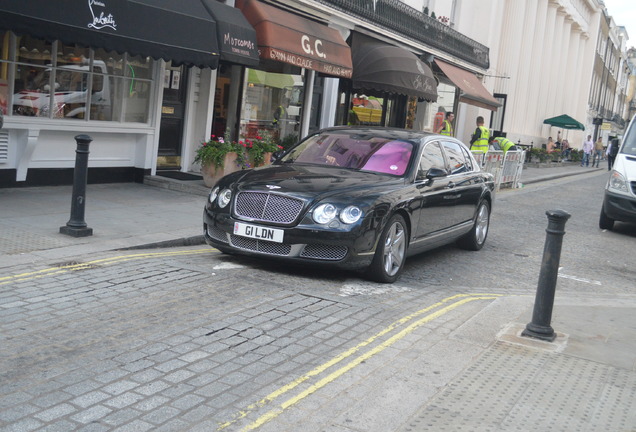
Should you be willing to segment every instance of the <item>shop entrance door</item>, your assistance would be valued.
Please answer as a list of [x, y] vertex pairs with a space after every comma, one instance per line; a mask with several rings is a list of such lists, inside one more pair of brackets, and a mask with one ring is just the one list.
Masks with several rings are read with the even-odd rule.
[[187, 69], [183, 66], [172, 66], [169, 62], [166, 66], [164, 78], [162, 110], [160, 129], [157, 165], [157, 170], [179, 170], [181, 167], [181, 157], [185, 107], [186, 91], [187, 87], [186, 76]]

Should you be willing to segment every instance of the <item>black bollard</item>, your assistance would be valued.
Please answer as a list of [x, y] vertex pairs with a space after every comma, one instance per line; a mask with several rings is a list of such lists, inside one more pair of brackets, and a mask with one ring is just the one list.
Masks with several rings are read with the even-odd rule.
[[536, 338], [552, 342], [557, 337], [552, 327], [550, 326], [560, 259], [563, 237], [565, 233], [564, 228], [567, 221], [571, 215], [562, 210], [549, 210], [545, 212], [549, 221], [546, 231], [546, 239], [534, 307], [532, 321], [528, 323], [525, 329], [522, 333], [522, 336]]
[[65, 226], [60, 227], [60, 233], [69, 235], [75, 237], [84, 237], [92, 235], [93, 231], [92, 228], [88, 228], [84, 219], [85, 213], [85, 199], [87, 180], [89, 145], [92, 139], [89, 135], [77, 135], [75, 138], [77, 144], [76, 151], [76, 159], [74, 171], [74, 176], [71, 211], [71, 215], [69, 220]]

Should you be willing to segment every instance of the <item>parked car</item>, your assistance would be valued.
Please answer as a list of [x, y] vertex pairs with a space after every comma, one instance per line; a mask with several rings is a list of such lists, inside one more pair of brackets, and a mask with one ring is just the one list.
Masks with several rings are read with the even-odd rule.
[[212, 189], [204, 211], [204, 234], [207, 243], [223, 252], [304, 263], [321, 264], [360, 270], [371, 280], [388, 283], [396, 281], [403, 270], [406, 257], [455, 241], [465, 249], [480, 250], [486, 241], [494, 198], [494, 180], [492, 174], [482, 171], [464, 144], [451, 137], [398, 129], [363, 127], [334, 127], [317, 132], [289, 149], [270, 166], [236, 172], [223, 177]]
[[631, 120], [622, 142], [619, 146], [605, 190], [603, 203], [599, 220], [599, 227], [602, 229], [613, 229], [615, 221], [627, 222], [636, 224], [636, 116]]

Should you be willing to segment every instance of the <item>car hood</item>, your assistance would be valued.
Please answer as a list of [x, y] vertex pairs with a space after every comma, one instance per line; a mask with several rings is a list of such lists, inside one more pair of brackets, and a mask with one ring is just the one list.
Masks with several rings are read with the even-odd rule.
[[247, 171], [237, 178], [227, 179], [235, 184], [237, 191], [258, 191], [286, 193], [304, 199], [311, 199], [333, 195], [346, 196], [366, 196], [373, 195], [394, 189], [406, 181], [402, 178], [395, 178], [389, 175], [357, 171], [335, 167], [293, 164], [295, 165], [272, 165]]
[[623, 174], [630, 181], [636, 180], [636, 157], [623, 153], [619, 153], [616, 159], [612, 168], [617, 171]]

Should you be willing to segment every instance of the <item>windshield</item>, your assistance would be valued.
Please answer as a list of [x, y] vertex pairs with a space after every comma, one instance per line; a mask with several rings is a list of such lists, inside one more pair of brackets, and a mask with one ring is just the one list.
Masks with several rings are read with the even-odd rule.
[[370, 135], [354, 135], [334, 133], [325, 133], [311, 136], [294, 148], [281, 159], [281, 163], [304, 163], [317, 165], [334, 166], [353, 169], [401, 176], [405, 174], [413, 151], [413, 146], [411, 142]]
[[620, 151], [621, 153], [633, 156], [636, 156], [636, 120], [632, 120], [633, 123], [624, 139], [624, 142]]

